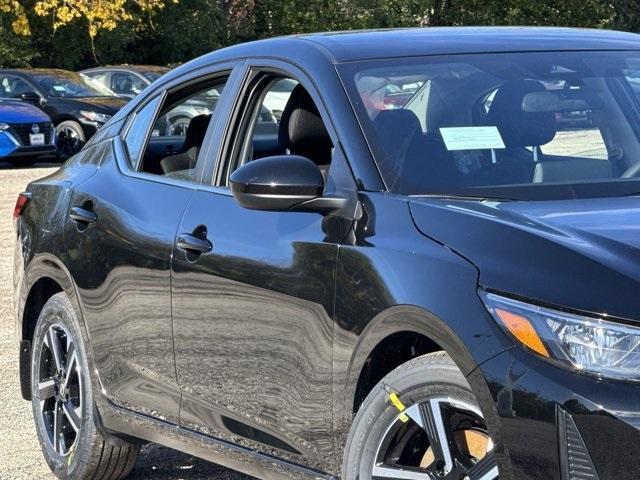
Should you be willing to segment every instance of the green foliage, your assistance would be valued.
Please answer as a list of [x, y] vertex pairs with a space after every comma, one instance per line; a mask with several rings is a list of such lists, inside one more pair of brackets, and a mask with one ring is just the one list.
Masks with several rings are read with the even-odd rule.
[[98, 61], [103, 64], [129, 63], [172, 64], [183, 62], [209, 51], [234, 43], [268, 37], [316, 31], [447, 25], [557, 25], [621, 29], [635, 31], [640, 28], [640, 0], [620, 0], [613, 2], [602, 0], [299, 0], [190, 0], [166, 1], [163, 8], [146, 10], [136, 0], [127, 0], [127, 16], [120, 19], [113, 30], [102, 29], [94, 36], [93, 52], [86, 21], [81, 17], [64, 25], [56, 25], [52, 15], [38, 16], [33, 9], [38, 0], [26, 0], [20, 3], [24, 6], [31, 36], [18, 35], [12, 32], [12, 16], [0, 12], [0, 66], [31, 65], [78, 69], [94, 65]]
[[9, 67], [24, 67], [29, 65], [29, 63], [35, 59], [36, 54], [30, 43], [29, 38], [15, 34], [12, 30], [10, 20], [7, 16], [0, 14], [0, 66]]

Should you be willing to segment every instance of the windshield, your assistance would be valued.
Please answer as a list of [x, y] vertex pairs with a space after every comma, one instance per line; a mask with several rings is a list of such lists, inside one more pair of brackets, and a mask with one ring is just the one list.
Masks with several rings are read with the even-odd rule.
[[97, 82], [92, 80], [87, 76], [79, 73], [64, 71], [40, 73], [42, 72], [30, 72], [31, 75], [41, 88], [45, 90], [48, 96], [53, 97], [75, 98], [82, 97], [95, 97], [114, 96], [115, 94], [110, 90]]
[[640, 192], [640, 52], [545, 52], [465, 55], [377, 60], [343, 64], [338, 67], [388, 190], [398, 193], [413, 195], [448, 195], [513, 199], [548, 199], [628, 195]]

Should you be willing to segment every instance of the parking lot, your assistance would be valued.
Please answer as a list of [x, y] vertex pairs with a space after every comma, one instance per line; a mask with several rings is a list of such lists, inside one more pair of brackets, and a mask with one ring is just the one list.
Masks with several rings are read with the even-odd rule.
[[[28, 182], [53, 172], [57, 166], [52, 164], [42, 164], [29, 168], [12, 168], [0, 162], [0, 244], [2, 251], [0, 258], [0, 328], [3, 334], [0, 338], [0, 403], [3, 407], [0, 419], [0, 480], [34, 480], [55, 478], [50, 472], [42, 457], [33, 424], [30, 404], [22, 400], [19, 389], [17, 351], [14, 335], [14, 320], [12, 310], [12, 253], [14, 240], [12, 218], [12, 211], [17, 194], [24, 189]], [[179, 479], [248, 480], [249, 477], [235, 473], [205, 461], [155, 445], [145, 446], [130, 479]]]

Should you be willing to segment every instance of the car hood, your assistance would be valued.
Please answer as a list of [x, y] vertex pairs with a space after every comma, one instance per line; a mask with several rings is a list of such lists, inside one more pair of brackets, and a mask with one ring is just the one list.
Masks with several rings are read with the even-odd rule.
[[22, 101], [0, 100], [0, 122], [11, 123], [33, 123], [46, 122], [50, 121], [49, 116], [43, 111], [31, 104]]
[[474, 201], [419, 198], [410, 200], [410, 209], [416, 225], [421, 232], [465, 257], [479, 269], [479, 285], [556, 306], [640, 321], [640, 197], [621, 197], [613, 198], [509, 202]]
[[71, 98], [51, 97], [48, 101], [56, 103], [58, 107], [64, 105], [67, 109], [88, 110], [109, 115], [113, 115], [123, 106], [128, 102], [120, 97], [109, 97], [87, 97]]

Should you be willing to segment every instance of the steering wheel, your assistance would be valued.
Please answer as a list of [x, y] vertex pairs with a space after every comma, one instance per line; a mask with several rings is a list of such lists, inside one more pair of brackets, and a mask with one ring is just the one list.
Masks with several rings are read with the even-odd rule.
[[640, 176], [640, 161], [639, 161], [630, 166], [623, 174], [621, 178], [634, 178]]

